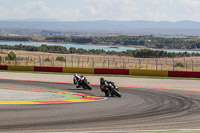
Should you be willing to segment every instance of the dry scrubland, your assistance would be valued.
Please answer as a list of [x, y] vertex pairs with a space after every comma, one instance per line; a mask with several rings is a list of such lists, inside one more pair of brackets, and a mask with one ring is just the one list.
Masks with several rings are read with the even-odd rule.
[[[162, 70], [191, 71], [200, 71], [200, 58], [198, 57], [193, 57], [177, 58], [171, 59], [173, 58], [157, 58], [159, 59], [151, 58], [137, 58], [122, 56], [99, 55], [90, 55], [68, 54], [58, 54], [54, 53], [36, 52], [18, 51], [14, 50], [14, 52], [17, 56], [17, 60], [15, 61], [9, 61], [5, 60], [5, 58], [11, 50], [1, 50], [0, 54], [1, 58], [2, 56], [1, 65], [8, 65], [29, 66], [46, 66], [63, 67], [67, 67], [88, 68], [109, 68], [128, 69], [132, 69], [153, 70]], [[60, 56], [61, 56], [67, 61], [56, 61], [56, 58]], [[184, 67], [175, 67], [175, 63], [180, 63], [184, 65]], [[49, 61], [45, 60], [45, 59], [49, 58]]]

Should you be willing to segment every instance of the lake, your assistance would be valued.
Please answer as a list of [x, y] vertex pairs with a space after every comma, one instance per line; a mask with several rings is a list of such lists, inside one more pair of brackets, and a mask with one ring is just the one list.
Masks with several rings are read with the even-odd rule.
[[[66, 44], [52, 43], [48, 43], [32, 42], [0, 42], [0, 45], [8, 45], [12, 46], [22, 44], [22, 45], [33, 46], [42, 46], [40, 45], [45, 44], [49, 46], [56, 46], [54, 45], [66, 47], [68, 50], [71, 47], [80, 48], [88, 50], [93, 49], [102, 49], [106, 51], [115, 51], [119, 52], [129, 50], [134, 50], [139, 49], [141, 48], [129, 47], [122, 46], [118, 46], [114, 47], [116, 46], [99, 45], [93, 45], [77, 44]], [[174, 53], [181, 52], [196, 53], [200, 53], [200, 51], [195, 51], [179, 50], [172, 50], [156, 49], [152, 49], [155, 50], [163, 50], [169, 52], [176, 52]]]

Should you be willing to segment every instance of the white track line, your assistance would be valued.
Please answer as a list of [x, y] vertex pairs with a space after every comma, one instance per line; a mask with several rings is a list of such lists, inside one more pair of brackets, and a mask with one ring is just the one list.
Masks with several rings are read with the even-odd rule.
[[[200, 129], [164, 129], [162, 130], [133, 130], [129, 131], [131, 130], [127, 131], [89, 131], [75, 132], [61, 132], [64, 133], [132, 133], [147, 132], [171, 132], [186, 131], [200, 131]], [[57, 132], [52, 132], [55, 133], [59, 133]]]

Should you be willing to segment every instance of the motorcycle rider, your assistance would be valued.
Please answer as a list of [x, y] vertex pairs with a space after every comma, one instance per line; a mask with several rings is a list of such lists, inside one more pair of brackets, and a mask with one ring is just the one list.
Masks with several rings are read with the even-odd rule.
[[109, 81], [105, 80], [102, 76], [100, 79], [100, 87], [102, 92], [104, 92], [106, 97], [110, 96], [109, 95], [108, 89], [108, 85], [111, 84], [115, 87], [114, 82]]
[[74, 73], [74, 79], [73, 77], [74, 84], [77, 84], [76, 87], [77, 88], [81, 87], [82, 83], [81, 83], [84, 78], [87, 82], [87, 79], [82, 75], [79, 76], [77, 73]]
[[76, 73], [74, 73], [74, 77], [73, 80], [75, 85], [76, 83], [76, 88], [79, 88], [80, 86], [80, 81], [81, 77]]

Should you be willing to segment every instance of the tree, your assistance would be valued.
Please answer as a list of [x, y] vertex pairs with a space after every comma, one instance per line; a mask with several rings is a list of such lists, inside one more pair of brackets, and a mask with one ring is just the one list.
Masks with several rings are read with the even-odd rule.
[[176, 63], [175, 67], [182, 67], [183, 69], [184, 65], [182, 63], [178, 62], [179, 63]]
[[92, 38], [87, 38], [79, 37], [75, 37], [77, 38], [72, 38], [72, 42], [77, 43], [92, 43], [93, 39], [92, 41]]
[[58, 56], [56, 59], [56, 61], [65, 61], [65, 58], [61, 56]]
[[50, 62], [51, 61], [49, 57], [48, 56], [45, 60], [45, 62]]
[[12, 51], [11, 51], [6, 58], [6, 60], [16, 60], [16, 54]]

